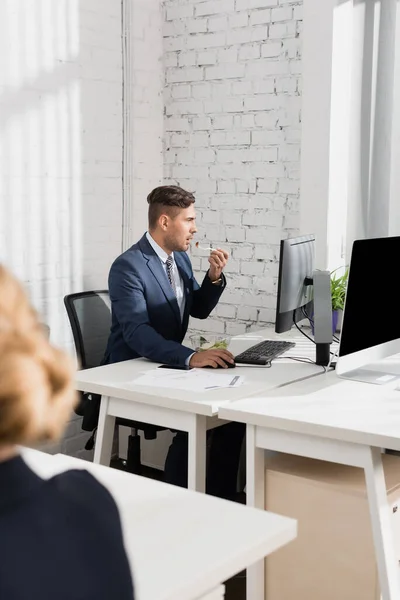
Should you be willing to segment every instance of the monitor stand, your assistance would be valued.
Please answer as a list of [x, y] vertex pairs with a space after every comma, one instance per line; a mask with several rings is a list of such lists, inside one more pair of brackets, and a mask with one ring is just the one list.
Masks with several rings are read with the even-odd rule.
[[331, 288], [330, 275], [329, 271], [321, 270], [317, 270], [313, 272], [312, 282], [313, 280], [314, 310], [314, 339], [316, 346], [316, 365], [328, 366], [330, 360], [330, 350], [333, 339], [332, 322], [332, 311]]

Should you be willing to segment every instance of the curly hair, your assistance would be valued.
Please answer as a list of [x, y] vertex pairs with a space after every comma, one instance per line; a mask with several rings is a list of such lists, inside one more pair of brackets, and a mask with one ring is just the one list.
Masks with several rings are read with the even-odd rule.
[[74, 366], [72, 360], [62, 351], [52, 346], [47, 339], [36, 313], [32, 307], [21, 285], [6, 268], [0, 265], [0, 446], [12, 444], [30, 444], [48, 440], [57, 440], [61, 435], [77, 398], [73, 384]]
[[196, 201], [193, 194], [185, 190], [178, 186], [170, 185], [165, 185], [157, 187], [151, 191], [147, 198], [147, 201], [149, 205], [148, 213], [149, 229], [153, 230], [156, 226], [159, 217], [164, 212], [172, 218], [176, 216], [180, 209], [187, 208]]

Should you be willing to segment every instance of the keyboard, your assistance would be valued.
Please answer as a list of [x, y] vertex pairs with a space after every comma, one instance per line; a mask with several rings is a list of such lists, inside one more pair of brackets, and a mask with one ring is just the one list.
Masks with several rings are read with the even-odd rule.
[[235, 363], [239, 364], [260, 365], [265, 365], [269, 363], [278, 356], [284, 353], [289, 349], [295, 346], [294, 342], [275, 340], [265, 340], [252, 346], [243, 352], [235, 356]]

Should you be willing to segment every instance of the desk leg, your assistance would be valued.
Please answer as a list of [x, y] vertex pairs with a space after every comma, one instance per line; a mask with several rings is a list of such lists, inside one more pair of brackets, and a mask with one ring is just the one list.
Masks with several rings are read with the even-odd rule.
[[382, 462], [380, 448], [367, 448], [368, 455], [365, 466], [365, 474], [375, 551], [380, 583], [381, 593], [382, 600], [397, 600], [400, 598], [399, 575], [398, 567], [395, 554], [394, 540], [390, 520], [390, 510], [388, 505], [384, 473]]
[[115, 417], [108, 415], [109, 397], [105, 396], [102, 396], [101, 401], [98, 425], [96, 436], [95, 450], [94, 455], [94, 463], [100, 464], [108, 466], [110, 465], [115, 424]]
[[206, 443], [207, 419], [205, 416], [192, 414], [193, 417], [191, 425], [188, 429], [188, 489], [190, 489], [205, 493], [206, 467]]
[[[256, 427], [251, 425], [247, 425], [246, 432], [246, 470], [247, 474], [246, 489], [246, 498], [247, 505], [256, 508], [265, 509], [265, 454], [264, 449], [256, 448]], [[265, 559], [254, 564], [247, 569], [247, 574], [246, 587], [247, 591], [246, 596], [248, 600], [264, 600], [265, 596]]]

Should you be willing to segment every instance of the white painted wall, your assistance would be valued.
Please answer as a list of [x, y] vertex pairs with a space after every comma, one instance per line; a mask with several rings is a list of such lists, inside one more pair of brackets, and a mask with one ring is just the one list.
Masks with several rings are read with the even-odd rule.
[[360, 238], [400, 234], [399, 171], [397, 167], [400, 149], [398, 105], [400, 74], [399, 46], [400, 40], [400, 17], [396, 0], [379, 3], [332, 0], [322, 3], [317, 0], [304, 0], [303, 82], [301, 176], [301, 199], [300, 210], [302, 231], [309, 223], [311, 231], [317, 235], [317, 267], [333, 269], [349, 261], [353, 240]]
[[[122, 90], [121, 3], [110, 0], [4, 0], [0, 5], [0, 259], [8, 265], [26, 284], [35, 305], [51, 329], [51, 338], [57, 344], [72, 350], [72, 341], [62, 297], [69, 292], [106, 287], [109, 266], [122, 247]], [[57, 450], [80, 455], [88, 434], [81, 433], [79, 420], [74, 419], [69, 426], [65, 438]]]

